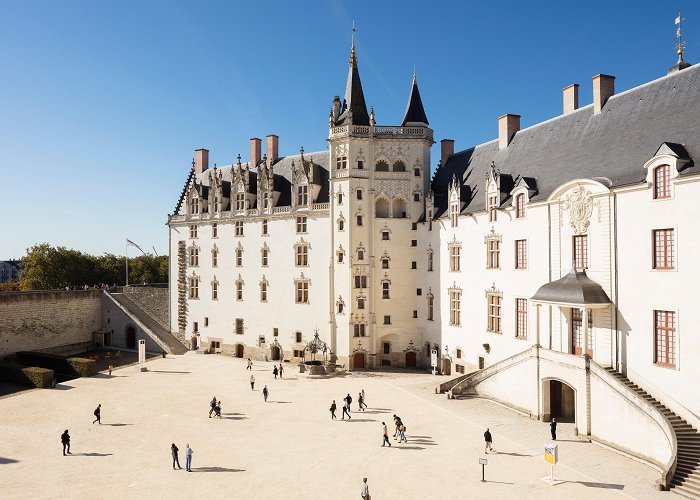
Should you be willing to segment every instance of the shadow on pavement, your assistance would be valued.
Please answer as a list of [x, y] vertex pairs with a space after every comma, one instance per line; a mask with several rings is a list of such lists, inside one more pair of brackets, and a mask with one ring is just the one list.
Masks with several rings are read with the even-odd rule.
[[130, 426], [135, 424], [127, 423], [110, 423], [108, 424], [103, 424], [101, 425], [112, 426]]
[[347, 419], [340, 419], [343, 420], [351, 422], [378, 422], [378, 420], [374, 419], [369, 419], [361, 418], [353, 417], [355, 418]]
[[242, 416], [223, 416], [222, 419], [237, 420], [249, 419], [247, 418], [249, 417]]
[[398, 444], [391, 447], [398, 449], [415, 450], [424, 450], [425, 448], [420, 446], [400, 445], [398, 445]]
[[16, 463], [19, 461], [17, 460], [16, 460], [8, 458], [0, 457], [0, 464], [5, 464]]
[[293, 403], [290, 401], [267, 401], [270, 403], [287, 404]]
[[606, 489], [623, 490], [625, 486], [620, 484], [606, 483], [591, 482], [583, 481], [568, 481], [566, 482], [581, 484], [587, 487]]
[[523, 454], [512, 452], [492, 451], [493, 454], [505, 455], [519, 457], [531, 457], [534, 455], [527, 454]]
[[110, 453], [99, 453], [93, 452], [91, 453], [72, 453], [71, 456], [83, 456], [98, 457], [111, 456], [114, 454]]
[[234, 469], [222, 467], [218, 467], [214, 466], [215, 467], [206, 467], [192, 468], [192, 472], [245, 472], [245, 470], [241, 469]]
[[149, 372], [156, 373], [160, 373], [179, 374], [188, 374], [192, 372], [188, 371], [178, 371], [158, 370], [149, 370]]

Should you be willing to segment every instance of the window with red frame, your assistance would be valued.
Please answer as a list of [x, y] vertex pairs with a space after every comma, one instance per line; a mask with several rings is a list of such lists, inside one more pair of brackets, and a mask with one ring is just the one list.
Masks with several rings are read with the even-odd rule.
[[660, 229], [653, 231], [654, 235], [654, 269], [674, 269], [674, 229]]
[[577, 271], [588, 269], [588, 235], [578, 235], [573, 237], [574, 255], [574, 264]]
[[671, 194], [670, 185], [670, 165], [663, 165], [658, 167], [654, 171], [654, 195], [655, 199], [659, 199], [670, 198]]
[[515, 268], [519, 270], [526, 269], [527, 267], [527, 244], [526, 240], [515, 240], [515, 253], [516, 255]]
[[527, 339], [527, 299], [518, 298], [516, 301], [516, 338], [523, 339]]
[[525, 215], [525, 195], [526, 194], [522, 193], [516, 196], [516, 218], [523, 218]]
[[676, 361], [675, 334], [676, 330], [675, 325], [675, 313], [671, 311], [657, 311], [655, 313], [655, 364], [673, 367], [675, 367]]

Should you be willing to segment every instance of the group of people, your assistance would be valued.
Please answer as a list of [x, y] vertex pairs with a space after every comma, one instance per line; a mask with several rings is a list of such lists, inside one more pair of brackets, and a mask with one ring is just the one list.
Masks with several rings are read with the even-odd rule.
[[218, 417], [221, 418], [221, 401], [217, 399], [215, 395], [210, 403], [209, 419], [210, 418], [212, 418], [212, 413], [214, 413], [214, 417]]
[[[395, 414], [392, 415], [394, 421], [395, 431], [393, 437], [395, 441], [397, 438], [399, 443], [403, 442], [407, 442], [405, 434], [406, 428], [401, 418]], [[391, 448], [391, 443], [389, 439], [387, 426], [385, 422], [382, 422], [382, 447], [387, 445]]]
[[[351, 406], [353, 399], [349, 392], [343, 399], [342, 417], [340, 418], [344, 420], [347, 414], [348, 420], [352, 418], [350, 414]], [[365, 400], [365, 392], [363, 388], [358, 395], [358, 411], [364, 411], [367, 407]], [[338, 419], [335, 413], [337, 409], [337, 405], [334, 399], [330, 407], [331, 419]]]
[[[177, 464], [177, 468], [181, 470], [183, 468], [180, 466], [178, 454], [179, 450], [175, 443], [172, 443], [171, 448], [171, 453], [173, 461], [173, 470], [175, 470]], [[191, 466], [193, 450], [190, 447], [189, 443], [188, 443], [185, 450], [186, 462], [186, 471], [191, 473]]]

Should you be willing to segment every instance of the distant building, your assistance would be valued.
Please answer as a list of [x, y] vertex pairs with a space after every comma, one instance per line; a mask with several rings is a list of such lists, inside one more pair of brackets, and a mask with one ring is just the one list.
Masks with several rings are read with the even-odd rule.
[[19, 281], [20, 265], [20, 260], [7, 260], [5, 261], [0, 261], [0, 283], [11, 282], [15, 282]]

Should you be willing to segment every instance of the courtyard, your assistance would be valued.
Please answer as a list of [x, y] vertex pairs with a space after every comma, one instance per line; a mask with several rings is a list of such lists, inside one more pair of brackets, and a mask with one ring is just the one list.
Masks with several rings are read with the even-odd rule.
[[[363, 477], [367, 477], [372, 499], [542, 498], [548, 496], [575, 498], [663, 498], [672, 494], [653, 491], [652, 485], [658, 474], [654, 469], [597, 445], [580, 442], [573, 434], [573, 424], [559, 425], [559, 461], [555, 475], [566, 482], [552, 488], [539, 479], [550, 472], [543, 458], [543, 444], [549, 441], [549, 427], [485, 400], [450, 400], [433, 392], [436, 384], [447, 379], [419, 373], [357, 372], [326, 379], [309, 379], [285, 363], [284, 380], [274, 380], [271, 362], [254, 362], [255, 391], [251, 390], [245, 360], [214, 355], [189, 355], [149, 360], [148, 372], [140, 373], [131, 367], [59, 384], [55, 390], [31, 390], [0, 400], [1, 423], [0, 476], [3, 498], [237, 498], [358, 498]], [[381, 421], [386, 422], [391, 434], [393, 413], [403, 417], [408, 443], [381, 448]], [[351, 420], [341, 420], [342, 398], [349, 392], [353, 398]], [[70, 429], [72, 456], [62, 456], [60, 436], [64, 429]], [[208, 418], [209, 402], [215, 396], [222, 401], [222, 418]], [[483, 433], [488, 426], [493, 434], [495, 453], [483, 454]], [[182, 471], [171, 468], [170, 443], [179, 446]], [[192, 474], [185, 472], [184, 450], [188, 442], [193, 450]], [[364, 388], [369, 409], [357, 413], [357, 394]], [[99, 402], [102, 406], [102, 425], [94, 424], [92, 412]], [[330, 421], [329, 405], [334, 398], [338, 407], [338, 421]], [[487, 458], [486, 481], [482, 483], [479, 458]], [[266, 384], [271, 394], [266, 404], [261, 394]]]

